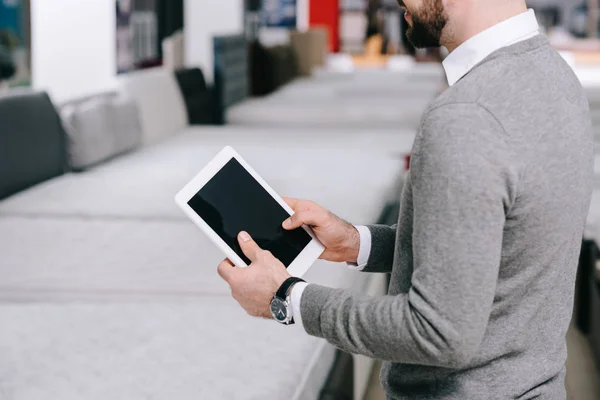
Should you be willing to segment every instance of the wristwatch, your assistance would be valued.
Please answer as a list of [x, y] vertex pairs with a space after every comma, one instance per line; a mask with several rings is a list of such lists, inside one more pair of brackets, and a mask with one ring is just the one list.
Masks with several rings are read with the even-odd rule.
[[296, 283], [305, 282], [302, 278], [290, 277], [284, 282], [275, 294], [270, 304], [270, 310], [274, 319], [281, 324], [288, 325], [294, 324], [294, 320], [292, 314], [291, 301], [290, 296], [291, 290]]

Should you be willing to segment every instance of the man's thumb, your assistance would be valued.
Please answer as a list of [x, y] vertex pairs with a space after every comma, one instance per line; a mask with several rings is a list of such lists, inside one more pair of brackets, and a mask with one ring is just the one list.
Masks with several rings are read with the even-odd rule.
[[238, 241], [243, 252], [247, 258], [254, 262], [256, 261], [259, 251], [261, 250], [257, 243], [255, 242], [247, 232], [243, 231], [238, 235]]

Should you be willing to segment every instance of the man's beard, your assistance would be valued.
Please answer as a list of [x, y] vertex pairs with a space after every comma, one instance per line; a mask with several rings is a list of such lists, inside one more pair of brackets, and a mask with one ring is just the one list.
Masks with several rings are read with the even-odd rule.
[[426, 5], [422, 6], [418, 13], [411, 13], [412, 17], [413, 26], [408, 29], [406, 34], [408, 39], [413, 46], [420, 49], [441, 46], [441, 40], [442, 32], [447, 23], [447, 16], [443, 5], [442, 0], [425, 0]]

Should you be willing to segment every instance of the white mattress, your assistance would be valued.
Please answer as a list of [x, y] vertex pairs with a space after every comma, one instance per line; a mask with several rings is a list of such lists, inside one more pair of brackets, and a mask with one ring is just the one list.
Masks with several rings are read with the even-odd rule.
[[[306, 197], [318, 201], [355, 223], [372, 223], [380, 211], [393, 180], [403, 166], [402, 155], [410, 149], [414, 135], [385, 132], [378, 134], [350, 133], [342, 138], [309, 131], [302, 135], [280, 132], [209, 128], [194, 129], [156, 146], [117, 160], [83, 174], [69, 175], [47, 182], [0, 203], [0, 275], [0, 389], [11, 398], [31, 400], [52, 398], [69, 399], [195, 398], [206, 399], [316, 399], [335, 356], [334, 347], [306, 335], [303, 331], [249, 318], [230, 297], [228, 286], [216, 275], [216, 266], [223, 256], [175, 207], [172, 196], [225, 144], [231, 144], [283, 195]], [[310, 282], [362, 291], [370, 277], [348, 269], [343, 265], [318, 262], [306, 276]]]

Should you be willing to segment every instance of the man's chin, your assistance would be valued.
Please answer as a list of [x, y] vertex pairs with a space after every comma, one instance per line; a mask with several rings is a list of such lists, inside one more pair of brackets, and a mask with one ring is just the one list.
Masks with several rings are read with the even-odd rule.
[[423, 49], [440, 47], [439, 41], [437, 41], [432, 38], [427, 38], [417, 37], [411, 28], [407, 33], [407, 39], [415, 48], [419, 49]]

